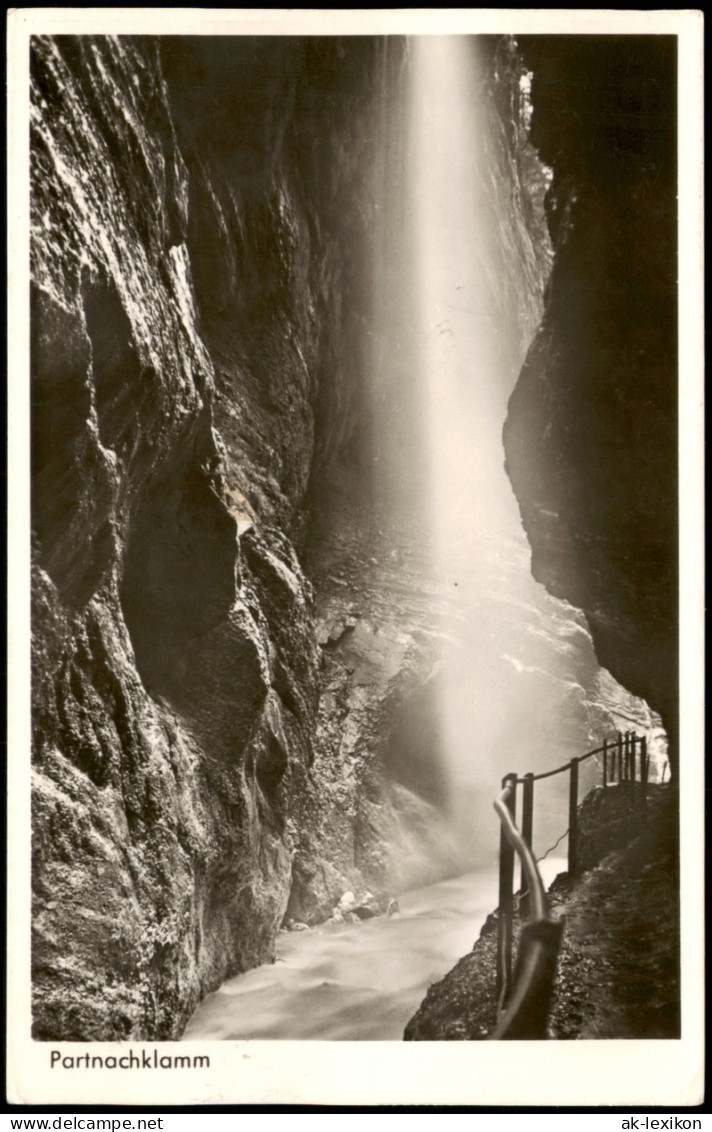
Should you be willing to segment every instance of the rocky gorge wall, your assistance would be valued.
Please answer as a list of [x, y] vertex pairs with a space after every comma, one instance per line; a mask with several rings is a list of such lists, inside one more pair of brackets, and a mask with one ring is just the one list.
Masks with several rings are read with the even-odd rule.
[[[357, 271], [360, 179], [367, 168], [367, 74], [374, 44], [284, 41], [279, 52], [251, 40], [224, 44], [122, 38], [35, 39], [32, 60], [33, 718], [34, 1034], [49, 1040], [177, 1037], [198, 998], [230, 974], [266, 959], [289, 900], [300, 820], [319, 795], [319, 819], [330, 818], [329, 875], [314, 880], [315, 902], [332, 903], [359, 873], [354, 857], [354, 804], [313, 775], [320, 666], [312, 592], [295, 551], [305, 521], [300, 511], [313, 466], [317, 415], [322, 451], [340, 442], [349, 395], [348, 321], [339, 308]], [[304, 131], [318, 140], [304, 148]]]
[[[402, 41], [361, 40], [56, 37], [32, 41], [33, 988], [34, 1037], [47, 1040], [177, 1038], [198, 999], [227, 977], [271, 957], [276, 931], [285, 919], [324, 920], [346, 889], [382, 891], [393, 873], [389, 842], [424, 869], [435, 854], [424, 823], [439, 789], [432, 765], [426, 782], [389, 779], [388, 740], [439, 660], [432, 586], [424, 576], [418, 527], [398, 537], [375, 522], [368, 406], [365, 399], [379, 99], [408, 64]], [[536, 239], [542, 175], [519, 133], [518, 68], [509, 45], [492, 42], [492, 174], [506, 203], [498, 230], [504, 266], [495, 303], [521, 347], [536, 321], [549, 256]], [[417, 834], [403, 843], [404, 820]]]
[[532, 572], [552, 593], [585, 610], [600, 664], [660, 713], [669, 736], [671, 767], [677, 767], [678, 624], [677, 607], [677, 361], [676, 40], [671, 37], [522, 37], [519, 42], [526, 64], [533, 70], [531, 142], [554, 174], [545, 205], [555, 255], [543, 319], [511, 399], [504, 433], [507, 465], [533, 552]]

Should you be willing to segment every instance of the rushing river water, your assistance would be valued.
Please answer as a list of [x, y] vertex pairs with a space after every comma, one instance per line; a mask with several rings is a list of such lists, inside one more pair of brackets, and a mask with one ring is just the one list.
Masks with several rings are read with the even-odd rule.
[[[378, 917], [355, 924], [331, 924], [306, 932], [279, 933], [275, 963], [266, 964], [228, 981], [201, 1003], [185, 1030], [184, 1040], [288, 1039], [295, 1040], [401, 1040], [406, 1023], [419, 1006], [430, 984], [443, 977], [461, 957], [470, 951], [488, 914], [497, 903], [497, 876], [492, 870], [480, 870], [407, 893], [400, 898], [400, 911], [390, 918]], [[542, 869], [546, 883], [567, 866], [560, 857], [544, 861]]]

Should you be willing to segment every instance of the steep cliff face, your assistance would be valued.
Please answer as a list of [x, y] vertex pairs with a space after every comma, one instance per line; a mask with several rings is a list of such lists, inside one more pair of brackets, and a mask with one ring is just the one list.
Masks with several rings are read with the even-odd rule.
[[[422, 872], [436, 856], [427, 831], [439, 788], [429, 743], [405, 776], [387, 748], [439, 658], [438, 600], [422, 559], [422, 522], [396, 533], [378, 515], [366, 375], [370, 348], [379, 112], [408, 62], [404, 43], [370, 40], [57, 37], [32, 42], [33, 755], [34, 1035], [41, 1039], [171, 1038], [179, 1035], [198, 999], [228, 976], [267, 959], [283, 919], [325, 919], [345, 889], [383, 886], [392, 872], [388, 842]], [[503, 338], [511, 366], [535, 320], [549, 256], [523, 215], [542, 190], [541, 173], [519, 134], [518, 71], [510, 46], [492, 44], [490, 63], [499, 76], [485, 93], [493, 162], [481, 175], [495, 180], [501, 205], [496, 236], [503, 266], [490, 314], [510, 322]]]
[[[356, 255], [348, 226], [364, 222], [358, 207], [367, 133], [352, 101], [359, 96], [367, 116], [369, 48], [287, 40], [268, 68], [256, 41], [206, 46], [187, 42], [65, 37], [34, 41], [32, 68], [33, 491], [34, 943], [35, 1037], [72, 1039], [176, 1036], [199, 997], [227, 975], [265, 959], [288, 904], [298, 834], [293, 820], [317, 793], [328, 810], [330, 794], [312, 775], [320, 661], [313, 619], [313, 595], [296, 555], [302, 501], [313, 464], [316, 409], [328, 380], [330, 405], [348, 398], [348, 322], [338, 307], [344, 265]], [[356, 869], [352, 846], [335, 853], [328, 895], [335, 901]], [[334, 413], [327, 413], [321, 444], [340, 442]], [[308, 92], [314, 67], [322, 75], [322, 101]], [[302, 136], [312, 128], [321, 141], [303, 155]], [[346, 193], [354, 205], [345, 220], [339, 207]], [[354, 806], [335, 799], [352, 824]]]
[[677, 446], [675, 41], [669, 37], [522, 37], [523, 58], [534, 73], [531, 142], [555, 174], [545, 203], [555, 256], [544, 316], [511, 400], [504, 436], [508, 467], [532, 547], [534, 576], [552, 592], [585, 610], [600, 663], [631, 691], [647, 700], [661, 715], [671, 741], [671, 765], [677, 759]]

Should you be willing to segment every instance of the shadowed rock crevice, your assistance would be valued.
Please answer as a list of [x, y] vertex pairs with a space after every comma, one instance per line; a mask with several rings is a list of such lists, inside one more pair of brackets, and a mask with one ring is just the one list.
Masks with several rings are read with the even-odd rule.
[[39, 559], [68, 603], [79, 607], [90, 597], [105, 576], [113, 550], [113, 532], [110, 518], [114, 502], [113, 473], [100, 448], [92, 425], [91, 346], [80, 311], [63, 305], [43, 289], [33, 286], [31, 306], [33, 331], [31, 353], [32, 379], [32, 493], [33, 525]]
[[393, 728], [384, 752], [384, 764], [390, 776], [431, 805], [446, 810], [449, 799], [449, 779], [442, 761], [437, 757], [441, 739], [441, 683], [436, 676], [430, 679], [418, 693], [404, 704], [397, 713], [393, 723]]
[[150, 685], [160, 686], [162, 668], [169, 674], [176, 666], [169, 659], [187, 643], [216, 629], [226, 619], [236, 599], [238, 559], [236, 523], [219, 497], [211, 467], [217, 457], [208, 422], [203, 421], [177, 442], [175, 456], [161, 465], [159, 472], [148, 481], [134, 512], [127, 546], [121, 594], [124, 613], [136, 649], [137, 665]]
[[120, 459], [130, 460], [143, 436], [152, 432], [161, 409], [161, 392], [157, 387], [157, 377], [152, 368], [143, 366], [138, 354], [131, 323], [116, 287], [110, 279], [90, 281], [86, 278], [83, 288], [83, 306], [87, 332], [91, 343], [91, 362], [94, 394], [100, 441], [105, 448], [114, 450]]

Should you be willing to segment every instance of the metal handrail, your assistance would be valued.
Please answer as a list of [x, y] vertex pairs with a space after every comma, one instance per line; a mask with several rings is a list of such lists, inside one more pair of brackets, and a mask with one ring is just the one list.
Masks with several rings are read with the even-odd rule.
[[[562, 926], [550, 917], [545, 889], [532, 850], [534, 782], [570, 771], [569, 800], [569, 838], [568, 865], [570, 874], [578, 869], [578, 804], [579, 764], [595, 755], [603, 754], [603, 788], [617, 776], [619, 782], [636, 783], [636, 747], [640, 744], [640, 783], [643, 788], [641, 795], [644, 817], [649, 765], [646, 737], [629, 731], [580, 756], [573, 756], [569, 762], [549, 771], [521, 777], [514, 773], [506, 775], [494, 806], [500, 820], [500, 849], [497, 966], [497, 995], [498, 1023], [491, 1039], [544, 1038]], [[515, 852], [521, 861], [521, 890], [529, 896], [530, 921], [522, 926], [514, 981], [512, 976], [513, 886]], [[518, 785], [524, 786], [522, 831], [515, 822], [516, 797]]]
[[518, 854], [524, 866], [532, 908], [532, 918], [536, 920], [548, 918], [548, 910], [545, 889], [538, 868], [536, 860], [531, 849], [527, 844], [512, 817], [507, 803], [512, 792], [511, 781], [504, 789], [494, 803], [494, 807], [499, 815], [506, 835], [513, 848]]
[[547, 1038], [546, 1029], [562, 932], [562, 924], [551, 919], [532, 921], [522, 928], [515, 985], [505, 1012], [501, 1012], [496, 1027], [488, 1040], [541, 1040]]
[[[539, 781], [556, 775], [570, 769], [570, 761], [554, 769], [537, 774], [532, 775], [532, 781]], [[607, 743], [602, 746], [594, 749], [578, 757], [578, 761], [582, 762], [595, 755], [602, 754], [613, 749]], [[524, 784], [525, 778], [517, 777], [517, 784]]]
[[[544, 885], [533, 853], [513, 819], [510, 807], [516, 784], [515, 778], [510, 778], [493, 804], [501, 820], [501, 827], [512, 849], [517, 852], [523, 865], [530, 897], [531, 921], [522, 931], [520, 943], [514, 989], [508, 1002], [509, 988], [509, 975], [503, 978], [498, 1004], [498, 1023], [489, 1040], [507, 1040], [545, 1037], [545, 1029], [562, 927], [550, 917]], [[498, 944], [500, 948], [509, 946], [510, 942], [505, 933], [500, 933]], [[500, 963], [504, 972], [508, 969], [500, 956]]]
[[[635, 731], [616, 734], [616, 739], [604, 741], [603, 745], [576, 757], [579, 764], [596, 755], [611, 755], [616, 748], [616, 743], [620, 744], [624, 738], [631, 741], [634, 745], [638, 743], [645, 744], [645, 736], [639, 736]], [[551, 770], [528, 776], [533, 781], [539, 781], [569, 770], [572, 763], [568, 762]], [[516, 777], [517, 784], [525, 784], [525, 777]], [[647, 759], [647, 752], [643, 746], [643, 756]]]

